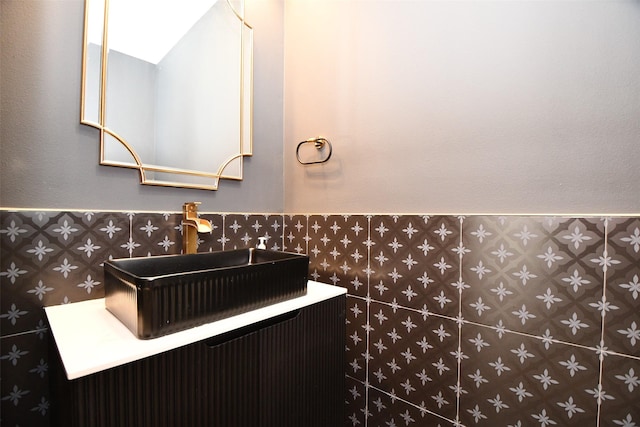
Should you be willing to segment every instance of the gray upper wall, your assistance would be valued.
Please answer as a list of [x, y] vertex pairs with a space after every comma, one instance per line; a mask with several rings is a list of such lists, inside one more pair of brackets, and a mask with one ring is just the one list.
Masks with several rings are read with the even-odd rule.
[[180, 211], [183, 202], [193, 200], [202, 201], [201, 210], [219, 212], [281, 212], [283, 208], [283, 3], [276, 0], [260, 0], [252, 6], [247, 2], [247, 21], [254, 29], [254, 157], [246, 159], [243, 182], [221, 180], [218, 191], [193, 190], [140, 185], [137, 170], [99, 166], [99, 135], [97, 129], [79, 124], [82, 39], [84, 11], [84, 0], [1, 0], [0, 10], [0, 208]]
[[[640, 0], [533, 0], [401, 1], [300, 0], [285, 3], [285, 212], [478, 213], [639, 213], [640, 205]], [[333, 142], [333, 156], [326, 165], [301, 167], [294, 158], [296, 142], [321, 134]]]

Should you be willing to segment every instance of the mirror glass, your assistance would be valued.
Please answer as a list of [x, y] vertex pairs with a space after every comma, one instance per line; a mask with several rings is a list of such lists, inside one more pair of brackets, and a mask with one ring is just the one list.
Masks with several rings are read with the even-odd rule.
[[100, 164], [139, 169], [142, 184], [217, 189], [220, 179], [242, 180], [243, 157], [252, 155], [252, 29], [244, 20], [244, 0], [85, 0], [85, 33], [84, 38], [81, 123], [100, 129]]

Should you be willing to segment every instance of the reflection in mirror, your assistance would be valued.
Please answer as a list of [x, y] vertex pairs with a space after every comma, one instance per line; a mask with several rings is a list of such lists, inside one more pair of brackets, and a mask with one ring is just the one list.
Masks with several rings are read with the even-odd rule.
[[100, 129], [101, 164], [139, 169], [143, 184], [162, 185], [209, 189], [217, 189], [219, 179], [243, 179], [243, 157], [252, 155], [252, 29], [244, 20], [244, 2], [225, 0], [85, 0], [85, 40], [83, 54], [83, 76], [81, 122]]

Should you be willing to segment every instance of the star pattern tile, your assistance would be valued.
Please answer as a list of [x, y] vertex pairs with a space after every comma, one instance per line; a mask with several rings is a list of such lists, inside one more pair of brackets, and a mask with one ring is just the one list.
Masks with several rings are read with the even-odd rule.
[[346, 417], [345, 426], [361, 426], [365, 425], [366, 390], [363, 382], [355, 380], [347, 374], [346, 381], [345, 406], [345, 411]]
[[[223, 250], [224, 215], [202, 214], [200, 217], [207, 220], [211, 223], [212, 229], [211, 233], [199, 233], [198, 236], [199, 239], [198, 252], [214, 252]], [[178, 241], [181, 245], [181, 234]]]
[[2, 415], [2, 425], [13, 426], [49, 426], [49, 399], [48, 386], [49, 364], [47, 356], [49, 336], [45, 328], [36, 333], [17, 335], [2, 338], [0, 361], [0, 368], [2, 372], [2, 394], [0, 404]]
[[181, 252], [182, 246], [181, 227], [180, 223], [182, 218], [182, 214], [168, 213], [163, 214], [149, 213], [131, 213], [131, 232], [135, 246], [131, 253], [133, 257], [177, 254]]
[[448, 318], [431, 317], [418, 312], [380, 303], [372, 303], [370, 319], [371, 324], [369, 337], [371, 360], [369, 364], [369, 382], [374, 386], [413, 402], [418, 398], [423, 398], [425, 407], [430, 410], [442, 414], [451, 419], [455, 418], [456, 408], [457, 359], [458, 341], [458, 325]]
[[415, 405], [379, 389], [373, 387], [370, 388], [368, 405], [366, 411], [369, 417], [368, 425], [378, 427], [423, 426], [444, 427], [451, 426], [450, 421], [439, 416], [426, 409], [423, 404]]
[[602, 399], [602, 409], [601, 426], [629, 426], [639, 425], [640, 415], [640, 367], [638, 359], [632, 359], [615, 355], [608, 355], [604, 358], [603, 367], [603, 375], [601, 399]]
[[311, 215], [308, 219], [307, 233], [308, 237], [308, 254], [310, 258], [310, 279], [347, 288], [350, 294], [366, 297], [367, 293], [368, 251], [368, 217], [357, 215], [335, 215], [331, 216]]
[[458, 315], [460, 267], [460, 224], [458, 218], [442, 216], [408, 216], [373, 216], [371, 222], [371, 268], [370, 291], [373, 298], [395, 303], [408, 307], [454, 317]]
[[[259, 236], [268, 236], [268, 248], [309, 254], [311, 279], [347, 288], [345, 367], [345, 426], [556, 426], [595, 425], [616, 427], [640, 425], [640, 231], [640, 217], [395, 215], [228, 214], [202, 213], [214, 226], [211, 234], [200, 234], [198, 252], [254, 247]], [[181, 249], [180, 213], [175, 213], [0, 210], [0, 366], [2, 373], [0, 396], [3, 424], [49, 427], [47, 328], [42, 306], [103, 297], [102, 263], [107, 259], [178, 253]]]
[[596, 347], [601, 338], [601, 319], [603, 272], [598, 263], [604, 250], [604, 231], [599, 228], [602, 224], [599, 219], [583, 218], [579, 219], [558, 217], [549, 218], [537, 217], [490, 217], [478, 216], [465, 219], [463, 240], [468, 251], [463, 258], [463, 277], [466, 285], [462, 307], [462, 315], [466, 320], [516, 331], [539, 331], [556, 339]]
[[253, 214], [227, 214], [224, 218], [224, 250], [254, 247], [258, 244], [258, 237], [267, 237], [267, 244], [267, 249], [282, 250], [282, 236], [284, 225], [283, 216], [265, 214], [261, 215]]
[[369, 324], [366, 320], [368, 315], [368, 305], [365, 299], [353, 296], [347, 296], [346, 318], [345, 316], [346, 325], [345, 366], [346, 375], [357, 379], [364, 383], [366, 380], [368, 356], [367, 349], [368, 344], [367, 339]]
[[463, 357], [460, 376], [462, 390], [460, 402], [460, 418], [465, 425], [537, 425], [547, 418], [550, 425], [581, 425], [597, 418], [597, 403], [592, 393], [597, 384], [599, 369], [599, 359], [596, 351], [560, 343], [549, 342], [543, 339], [475, 325], [463, 325], [461, 344]]
[[634, 218], [623, 221], [619, 220], [609, 222], [610, 230], [607, 242], [607, 252], [601, 255], [602, 262], [606, 267], [606, 306], [604, 344], [609, 350], [640, 357], [640, 219]]
[[285, 215], [284, 222], [283, 245], [283, 249], [289, 252], [301, 254], [308, 254], [307, 243], [308, 239], [307, 226], [307, 215]]

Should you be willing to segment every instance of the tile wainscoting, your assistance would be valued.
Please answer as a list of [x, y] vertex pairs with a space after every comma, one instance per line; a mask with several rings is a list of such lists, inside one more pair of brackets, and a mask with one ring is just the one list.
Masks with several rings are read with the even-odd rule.
[[[619, 217], [400, 215], [291, 215], [253, 214], [202, 214], [214, 224], [213, 233], [200, 236], [199, 252], [255, 246], [258, 236], [268, 236], [268, 247], [310, 254], [310, 278], [347, 288], [346, 411], [345, 426], [592, 426], [640, 426], [640, 217]], [[180, 253], [180, 213], [15, 211], [1, 210], [0, 215], [0, 363], [2, 382], [0, 390], [2, 426], [49, 426], [47, 328], [43, 306], [103, 297], [101, 262], [109, 258]]]

